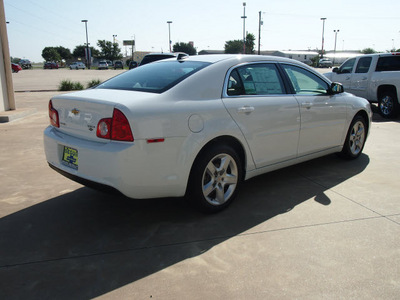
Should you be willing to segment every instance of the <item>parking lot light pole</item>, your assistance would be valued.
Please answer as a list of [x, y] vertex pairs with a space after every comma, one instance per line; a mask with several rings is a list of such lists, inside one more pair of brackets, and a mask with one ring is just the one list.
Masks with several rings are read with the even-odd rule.
[[168, 25], [169, 33], [169, 51], [172, 52], [171, 45], [172, 44], [171, 37], [170, 24], [173, 22], [171, 21], [167, 21]]
[[340, 30], [334, 30], [335, 36], [334, 51], [333, 65], [335, 64], [336, 50], [337, 39], [337, 35]]
[[323, 22], [322, 37], [322, 41], [321, 54], [321, 58], [323, 58], [324, 46], [324, 30], [325, 20], [328, 18], [321, 18], [321, 19]]
[[85, 23], [86, 35], [86, 56], [87, 66], [89, 70], [90, 68], [90, 54], [89, 50], [88, 35], [87, 24], [88, 20], [82, 20], [80, 21]]
[[246, 54], [246, 43], [245, 26], [245, 19], [247, 18], [245, 14], [246, 2], [243, 2], [243, 7], [244, 11], [243, 16], [240, 17], [243, 19], [243, 54]]

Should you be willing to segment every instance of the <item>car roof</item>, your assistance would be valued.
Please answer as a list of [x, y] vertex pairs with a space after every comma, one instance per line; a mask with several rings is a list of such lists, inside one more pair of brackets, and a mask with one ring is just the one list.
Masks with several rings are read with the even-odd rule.
[[274, 56], [259, 55], [255, 55], [245, 54], [247, 55], [239, 54], [213, 54], [209, 55], [203, 55], [191, 56], [183, 58], [181, 60], [200, 61], [214, 63], [222, 61], [230, 61], [233, 63], [248, 62], [268, 61], [277, 62], [292, 62], [299, 63], [298, 61], [291, 59], [282, 57]]

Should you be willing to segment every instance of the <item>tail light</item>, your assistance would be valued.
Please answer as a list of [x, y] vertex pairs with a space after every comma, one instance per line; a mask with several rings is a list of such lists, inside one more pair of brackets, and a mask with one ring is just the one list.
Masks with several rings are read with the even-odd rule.
[[134, 140], [130, 125], [125, 115], [118, 109], [114, 108], [113, 114], [113, 118], [106, 118], [100, 120], [97, 126], [97, 131], [96, 135], [100, 138], [121, 141], [126, 141], [133, 142]]
[[49, 102], [49, 112], [50, 124], [55, 127], [59, 128], [60, 127], [59, 120], [59, 116], [57, 111], [58, 110], [54, 109], [51, 99]]

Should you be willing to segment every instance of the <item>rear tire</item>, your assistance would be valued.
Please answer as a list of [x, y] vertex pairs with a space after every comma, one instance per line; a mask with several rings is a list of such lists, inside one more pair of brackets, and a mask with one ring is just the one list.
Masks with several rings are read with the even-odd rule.
[[189, 180], [188, 189], [186, 196], [187, 200], [196, 208], [201, 211], [207, 213], [215, 213], [224, 209], [231, 204], [237, 194], [242, 178], [242, 163], [236, 151], [229, 145], [214, 145], [202, 152], [196, 160], [192, 168]]
[[394, 118], [398, 115], [399, 111], [399, 106], [397, 96], [391, 91], [386, 91], [379, 96], [378, 105], [380, 115], [384, 118], [390, 119]]
[[354, 159], [358, 158], [361, 154], [364, 147], [367, 135], [367, 126], [366, 122], [364, 118], [360, 116], [356, 116], [353, 120], [349, 128], [343, 148], [341, 152], [341, 156], [347, 159]]

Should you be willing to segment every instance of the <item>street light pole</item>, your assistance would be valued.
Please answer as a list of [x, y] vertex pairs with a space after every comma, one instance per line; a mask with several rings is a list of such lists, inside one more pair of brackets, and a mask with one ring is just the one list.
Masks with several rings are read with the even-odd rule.
[[247, 18], [245, 14], [246, 2], [243, 2], [243, 10], [244, 8], [243, 16], [241, 17], [243, 20], [243, 54], [247, 53], [246, 52], [246, 43], [245, 45], [246, 41], [245, 28], [245, 19]]
[[261, 11], [259, 11], [259, 30], [258, 45], [258, 55], [260, 55], [260, 47], [261, 31], [261, 26], [263, 22], [262, 23], [261, 16]]
[[335, 64], [336, 50], [337, 39], [337, 35], [339, 31], [340, 30], [334, 30], [335, 36], [334, 52], [333, 65]]
[[88, 20], [82, 20], [80, 21], [85, 23], [86, 35], [86, 60], [88, 69], [90, 69], [90, 54], [89, 50], [88, 35], [87, 24]]
[[171, 37], [170, 24], [173, 22], [171, 21], [167, 21], [168, 25], [169, 33], [169, 51], [172, 52], [171, 45], [172, 44]]
[[321, 18], [321, 19], [323, 22], [322, 38], [322, 42], [321, 53], [321, 58], [323, 58], [324, 46], [324, 30], [325, 20], [328, 18]]

